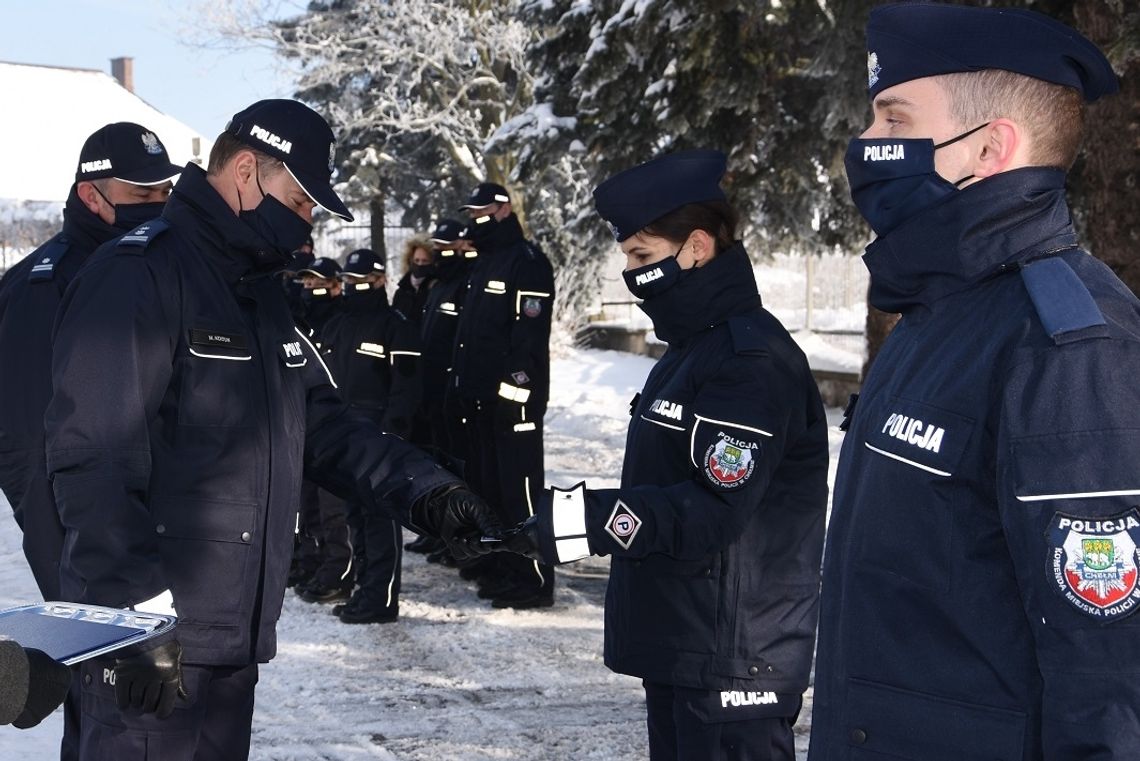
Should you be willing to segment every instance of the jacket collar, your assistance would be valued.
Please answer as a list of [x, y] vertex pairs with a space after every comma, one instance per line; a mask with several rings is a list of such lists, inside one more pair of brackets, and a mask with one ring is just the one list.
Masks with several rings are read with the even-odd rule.
[[876, 308], [890, 313], [906, 312], [918, 306], [929, 307], [946, 296], [968, 289], [987, 278], [1016, 268], [1018, 264], [1077, 244], [1064, 191], [1065, 173], [1057, 168], [1029, 167], [1002, 173], [967, 187], [869, 245], [863, 258], [872, 278], [868, 298]]
[[221, 271], [229, 283], [234, 284], [251, 274], [265, 275], [281, 269], [285, 264], [269, 245], [239, 218], [208, 181], [206, 172], [194, 163], [186, 165], [163, 212], [163, 217], [191, 232], [200, 248], [212, 264]]
[[104, 222], [102, 218], [90, 211], [78, 197], [77, 186], [73, 183], [63, 210], [64, 221], [62, 233], [76, 249], [89, 253], [104, 243], [120, 236], [127, 232]]
[[683, 344], [698, 333], [725, 322], [732, 317], [758, 309], [761, 303], [751, 263], [741, 241], [714, 257], [704, 266], [683, 271], [677, 283], [663, 293], [642, 303], [641, 308], [652, 319], [657, 336], [671, 345]]

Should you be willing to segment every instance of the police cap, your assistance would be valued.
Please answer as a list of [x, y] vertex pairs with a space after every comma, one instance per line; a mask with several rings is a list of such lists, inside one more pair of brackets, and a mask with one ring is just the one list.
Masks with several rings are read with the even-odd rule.
[[348, 255], [342, 274], [344, 276], [364, 277], [370, 274], [383, 274], [386, 270], [385, 262], [377, 253], [369, 249], [359, 249]]
[[482, 208], [497, 203], [510, 203], [510, 195], [503, 186], [493, 183], [482, 183], [475, 188], [470, 195], [466, 204], [459, 207], [461, 209], [473, 209]]
[[314, 202], [332, 213], [350, 222], [354, 218], [330, 186], [335, 164], [336, 137], [323, 117], [307, 106], [299, 102], [285, 99], [268, 99], [256, 102], [233, 116], [225, 131], [247, 146], [281, 161], [294, 179]]
[[611, 177], [594, 189], [593, 194], [597, 211], [611, 225], [616, 241], [624, 241], [667, 213], [686, 205], [706, 201], [725, 200], [725, 194], [718, 183], [726, 170], [726, 155], [717, 150], [692, 150], [663, 155]]
[[466, 224], [452, 219], [445, 218], [438, 220], [430, 238], [431, 243], [442, 245], [450, 245], [463, 238], [466, 233]]
[[869, 96], [873, 97], [882, 90], [910, 80], [943, 74], [999, 69], [1074, 88], [1089, 102], [1118, 90], [1117, 78], [1106, 58], [1095, 45], [1073, 29], [1040, 13], [1016, 8], [983, 8], [923, 2], [909, 2], [876, 7], [870, 13], [867, 30]]
[[118, 122], [105, 125], [90, 135], [82, 146], [75, 176], [76, 182], [110, 178], [136, 185], [156, 185], [170, 180], [181, 172], [181, 168], [171, 163], [165, 147], [154, 132], [141, 125], [129, 122]]
[[341, 272], [341, 268], [339, 264], [336, 260], [325, 257], [318, 257], [302, 269], [298, 270], [298, 275], [308, 274], [327, 279], [336, 279]]

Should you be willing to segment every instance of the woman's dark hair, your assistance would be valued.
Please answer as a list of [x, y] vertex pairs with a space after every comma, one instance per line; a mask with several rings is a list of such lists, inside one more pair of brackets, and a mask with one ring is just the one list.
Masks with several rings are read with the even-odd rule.
[[685, 205], [666, 214], [647, 225], [643, 230], [645, 234], [661, 237], [679, 244], [684, 242], [693, 231], [699, 229], [703, 230], [713, 237], [716, 243], [716, 252], [720, 253], [733, 245], [736, 239], [736, 231], [739, 219], [736, 210], [725, 200], [712, 200]]

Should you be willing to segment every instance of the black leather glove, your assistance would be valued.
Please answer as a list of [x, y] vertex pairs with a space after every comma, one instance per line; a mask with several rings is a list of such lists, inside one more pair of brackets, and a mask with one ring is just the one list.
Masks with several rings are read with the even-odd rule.
[[20, 729], [26, 729], [37, 725], [60, 705], [66, 697], [72, 681], [72, 674], [69, 667], [56, 661], [39, 649], [25, 649], [29, 669], [28, 692], [24, 707], [19, 716], [12, 721], [12, 725]]
[[496, 551], [507, 551], [525, 556], [540, 563], [547, 563], [540, 552], [539, 515], [531, 515], [526, 520], [507, 530], [503, 534], [502, 541], [494, 543], [491, 548]]
[[187, 699], [187, 694], [183, 688], [181, 663], [182, 651], [180, 643], [172, 639], [156, 647], [133, 656], [118, 659], [114, 669], [116, 698], [120, 709], [132, 708], [144, 713], [154, 713], [160, 720], [169, 717], [173, 711], [176, 698]]
[[473, 559], [491, 550], [479, 550], [483, 537], [497, 539], [503, 534], [499, 519], [484, 499], [464, 486], [451, 485], [437, 490], [417, 501], [412, 507], [411, 518], [414, 525], [428, 534], [443, 539], [457, 560], [464, 561]]

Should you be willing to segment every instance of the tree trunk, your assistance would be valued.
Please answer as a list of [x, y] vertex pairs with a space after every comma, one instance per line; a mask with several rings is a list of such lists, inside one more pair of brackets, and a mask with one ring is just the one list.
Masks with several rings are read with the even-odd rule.
[[1135, 50], [1127, 51], [1122, 48], [1140, 36], [1140, 13], [1134, 12], [1127, 16], [1104, 0], [1084, 0], [1075, 7], [1076, 26], [1103, 50], [1108, 51], [1120, 77], [1121, 91], [1090, 105], [1082, 156], [1070, 177], [1078, 212], [1081, 216], [1081, 240], [1091, 253], [1109, 265], [1133, 293], [1140, 294], [1140, 193], [1140, 57]]
[[369, 201], [370, 217], [370, 228], [371, 248], [387, 263], [388, 257], [385, 238], [385, 196], [382, 190]]

